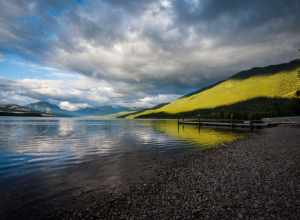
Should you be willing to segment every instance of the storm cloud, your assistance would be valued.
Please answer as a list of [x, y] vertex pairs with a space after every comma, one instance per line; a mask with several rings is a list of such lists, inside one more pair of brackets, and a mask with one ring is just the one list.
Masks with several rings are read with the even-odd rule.
[[[168, 101], [231, 75], [240, 70], [256, 66], [261, 66], [288, 61], [297, 57], [300, 46], [300, 2], [296, 0], [251, 0], [240, 1], [236, 0], [148, 0], [143, 1], [135, 0], [128, 1], [116, 0], [92, 1], [84, 0], [62, 1], [14, 0], [8, 1], [0, 0], [0, 53], [4, 58], [13, 55], [41, 66], [57, 69], [64, 73], [75, 76], [63, 81], [68, 90], [58, 88], [62, 79], [49, 81], [37, 76], [33, 79], [26, 78], [14, 80], [18, 86], [10, 91], [33, 100], [49, 99], [58, 102], [67, 102], [76, 104], [100, 105], [109, 103], [128, 106], [145, 107]], [[1, 78], [0, 95], [8, 91], [4, 84], [9, 84]], [[48, 89], [37, 89], [39, 85], [47, 85]]]

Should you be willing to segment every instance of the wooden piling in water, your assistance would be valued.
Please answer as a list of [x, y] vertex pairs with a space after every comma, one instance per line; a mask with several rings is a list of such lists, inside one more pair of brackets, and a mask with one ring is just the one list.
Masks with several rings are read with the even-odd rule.
[[187, 124], [192, 125], [196, 125], [200, 128], [202, 126], [224, 127], [237, 128], [249, 128], [250, 130], [254, 130], [254, 128], [263, 128], [269, 126], [269, 123], [264, 122], [260, 121], [254, 121], [252, 120], [248, 121], [228, 119], [221, 120], [219, 119], [201, 119], [197, 118], [199, 119], [178, 119], [178, 127], [180, 124], [183, 125]]

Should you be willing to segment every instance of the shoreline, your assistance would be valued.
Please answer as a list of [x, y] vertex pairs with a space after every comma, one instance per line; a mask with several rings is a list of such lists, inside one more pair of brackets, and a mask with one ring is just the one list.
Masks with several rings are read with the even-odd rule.
[[[98, 191], [84, 192], [80, 195], [67, 196], [56, 202], [50, 201], [29, 206], [10, 214], [8, 218], [45, 219], [300, 219], [299, 203], [300, 181], [299, 173], [300, 155], [300, 126], [279, 126], [265, 129], [258, 133], [251, 133], [248, 138], [207, 151], [195, 150], [175, 153], [170, 155], [162, 154], [153, 155], [149, 160], [154, 160], [150, 171], [133, 180], [128, 180], [124, 186], [114, 186], [108, 191]], [[133, 171], [127, 175], [135, 175]]]

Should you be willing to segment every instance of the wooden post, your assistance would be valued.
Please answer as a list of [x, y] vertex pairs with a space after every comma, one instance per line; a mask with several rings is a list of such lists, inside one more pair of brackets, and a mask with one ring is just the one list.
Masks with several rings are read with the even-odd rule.
[[233, 113], [230, 114], [231, 124], [231, 128], [233, 128]]
[[254, 126], [253, 128], [253, 122], [254, 121], [250, 120], [250, 128], [252, 132], [253, 130]]

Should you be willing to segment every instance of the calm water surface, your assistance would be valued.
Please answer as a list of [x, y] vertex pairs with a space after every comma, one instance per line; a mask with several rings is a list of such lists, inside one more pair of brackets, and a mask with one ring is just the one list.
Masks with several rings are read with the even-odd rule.
[[63, 195], [73, 194], [85, 192], [91, 192], [99, 190], [106, 190], [128, 184], [133, 179], [139, 178], [140, 174], [151, 173], [157, 164], [155, 161], [156, 155], [167, 154], [195, 149], [204, 150], [222, 145], [243, 138], [246, 134], [223, 130], [218, 130], [188, 126], [177, 126], [177, 121], [152, 121], [148, 120], [142, 121], [110, 120], [55, 118], [26, 118], [0, 117], [0, 212], [6, 212], [38, 202], [55, 198], [56, 199]]

